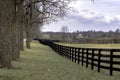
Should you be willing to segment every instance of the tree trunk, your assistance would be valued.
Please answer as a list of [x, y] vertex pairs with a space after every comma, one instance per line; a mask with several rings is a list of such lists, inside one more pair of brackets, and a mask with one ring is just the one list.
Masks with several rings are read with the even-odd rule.
[[30, 48], [30, 43], [32, 39], [32, 35], [31, 32], [32, 34], [31, 28], [32, 28], [31, 24], [32, 16], [32, 7], [31, 0], [28, 1], [31, 3], [27, 3], [30, 5], [28, 6], [27, 6], [25, 18], [25, 26], [26, 40], [26, 48], [30, 49], [31, 47]]
[[30, 49], [31, 47], [30, 48], [31, 36], [31, 30], [30, 26], [31, 28], [30, 23], [27, 17], [25, 23], [25, 28], [26, 40], [26, 48]]
[[21, 52], [22, 51], [24, 51], [24, 46], [23, 35], [24, 31], [23, 30], [23, 25], [21, 23], [20, 34], [20, 42], [19, 43]]
[[5, 67], [10, 68], [12, 66], [11, 61], [11, 49], [12, 51], [11, 46], [11, 28], [13, 20], [13, 16], [14, 12], [13, 10], [14, 6], [14, 0], [1, 0], [0, 3], [0, 10], [1, 8], [0, 15], [0, 67]]
[[18, 49], [16, 57], [19, 58], [20, 52], [21, 49], [23, 52], [24, 48], [23, 45], [24, 47], [23, 43], [24, 45], [23, 40], [23, 29], [24, 31], [23, 26], [23, 16], [24, 12], [23, 9], [24, 11], [23, 6], [23, 1], [22, 0], [18, 0], [19, 5], [18, 3], [17, 7], [18, 5], [17, 18], [17, 36], [16, 34], [17, 40], [17, 45], [16, 45]]
[[[14, 0], [14, 6], [11, 10], [15, 11], [14, 12], [14, 14], [12, 18], [13, 18], [11, 29], [11, 39], [12, 45], [11, 46], [12, 50], [11, 51], [12, 55], [10, 56], [12, 56], [12, 60], [17, 60], [19, 56], [20, 51], [19, 46], [18, 42], [19, 44], [19, 35], [20, 37], [19, 32], [19, 17], [17, 15], [19, 14], [18, 10], [19, 12], [19, 8], [16, 12], [16, 7], [17, 3], [16, 0]], [[18, 13], [17, 14], [17, 12], [18, 12]]]
[[30, 44], [31, 40], [30, 42], [30, 38], [27, 38], [26, 41], [26, 48], [31, 49]]
[[24, 17], [24, 13], [23, 0], [18, 0], [18, 4], [19, 2], [18, 7], [18, 11], [17, 15], [18, 21], [18, 25], [16, 25], [20, 27], [18, 27], [19, 29], [18, 28], [19, 34], [19, 38], [18, 36], [19, 40], [18, 45], [19, 45], [19, 49], [22, 51], [24, 51], [24, 44], [23, 40], [24, 26], [24, 20], [25, 22]]
[[16, 24], [14, 23], [12, 23], [11, 32], [11, 44], [12, 42], [11, 46], [12, 50], [11, 51], [12, 55], [11, 53], [12, 60], [16, 60], [17, 59], [16, 56], [17, 52], [16, 54], [17, 49], [17, 45], [16, 47], [17, 43], [16, 41], [17, 39], [16, 34], [17, 36], [17, 32], [16, 29], [17, 31]]
[[19, 58], [20, 56], [20, 44], [19, 46], [20, 38], [20, 33], [19, 29], [20, 31], [20, 26], [18, 25], [19, 23], [19, 21], [17, 25], [16, 28], [17, 26], [16, 33], [16, 49], [15, 60]]
[[31, 22], [29, 16], [26, 16], [25, 27], [26, 40], [26, 48], [30, 49], [31, 48], [30, 45], [32, 38], [31, 31], [32, 33], [31, 28]]
[[[31, 47], [30, 48], [31, 36], [31, 29], [29, 27], [25, 27], [26, 39], [26, 48], [30, 49]], [[27, 26], [28, 26], [28, 25], [27, 24]]]

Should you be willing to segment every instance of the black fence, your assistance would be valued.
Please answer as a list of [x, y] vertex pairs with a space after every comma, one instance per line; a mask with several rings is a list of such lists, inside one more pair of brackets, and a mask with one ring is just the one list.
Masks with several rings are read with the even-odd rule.
[[100, 72], [101, 69], [108, 69], [110, 71], [110, 75], [113, 75], [113, 71], [117, 71], [120, 72], [120, 49], [104, 49], [88, 48], [80, 48], [65, 46], [57, 44], [49, 40], [39, 39], [38, 39], [40, 43], [45, 44], [43, 45], [48, 45], [50, 47], [56, 52], [60, 55], [65, 57], [76, 63], [83, 65], [86, 65], [84, 66], [88, 67], [90, 66], [93, 71], [94, 67], [97, 67], [98, 72]]

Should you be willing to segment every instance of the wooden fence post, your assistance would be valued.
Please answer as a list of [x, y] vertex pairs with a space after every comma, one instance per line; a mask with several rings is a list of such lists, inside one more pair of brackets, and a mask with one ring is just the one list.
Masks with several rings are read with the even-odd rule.
[[92, 49], [92, 57], [91, 68], [93, 71], [94, 67], [94, 49]]
[[74, 53], [73, 49], [74, 49], [73, 47], [71, 51], [72, 53], [72, 63], [73, 61], [74, 55], [73, 51]]
[[60, 45], [58, 45], [58, 51], [57, 51], [59, 55], [60, 51]]
[[88, 50], [87, 48], [86, 55], [86, 67], [88, 67]]
[[63, 46], [61, 46], [61, 54], [63, 57]]
[[98, 54], [98, 72], [100, 72], [100, 66], [101, 54], [101, 49], [99, 49]]
[[65, 56], [67, 59], [67, 47], [65, 45]]
[[65, 58], [65, 45], [63, 48], [63, 53]]
[[76, 52], [77, 48], [74, 49], [75, 57], [75, 64], [76, 62], [76, 56], [77, 50]]
[[113, 70], [113, 50], [111, 50], [110, 53], [110, 76], [112, 76]]
[[62, 45], [62, 55], [64, 58], [64, 47]]
[[71, 51], [69, 46], [68, 50], [69, 50], [68, 54], [69, 52], [69, 58], [71, 61]]
[[78, 48], [78, 65], [80, 61], [80, 48]]
[[66, 59], [66, 46], [64, 46], [64, 53]]
[[72, 59], [71, 56], [71, 46], [70, 49], [70, 61]]
[[67, 48], [67, 57], [69, 60], [70, 56], [70, 50], [68, 46]]
[[69, 50], [68, 52], [69, 48], [68, 50], [69, 47], [66, 47], [67, 59], [69, 59]]
[[82, 67], [84, 64], [84, 49], [82, 49]]
[[62, 57], [62, 50], [61, 47], [63, 46], [60, 46], [60, 54]]
[[53, 49], [56, 53], [55, 48], [55, 43], [53, 46]]
[[54, 46], [56, 47], [56, 52], [58, 52], [58, 45]]

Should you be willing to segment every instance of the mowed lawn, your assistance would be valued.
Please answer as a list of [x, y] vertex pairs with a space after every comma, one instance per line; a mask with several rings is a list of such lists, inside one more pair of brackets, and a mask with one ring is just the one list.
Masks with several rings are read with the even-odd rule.
[[18, 60], [13, 62], [13, 67], [14, 65], [15, 69], [0, 69], [0, 80], [120, 80], [120, 74], [115, 75], [111, 76], [109, 76], [109, 72], [108, 70], [104, 71], [104, 70], [99, 73], [98, 74], [97, 69], [93, 70], [90, 70], [90, 68], [86, 68], [85, 66], [81, 66], [80, 64], [74, 63], [69, 60], [65, 58], [60, 56], [47, 46], [42, 45], [36, 42], [33, 42], [32, 45], [32, 49], [25, 49], [25, 51], [23, 52], [21, 52], [21, 58]]

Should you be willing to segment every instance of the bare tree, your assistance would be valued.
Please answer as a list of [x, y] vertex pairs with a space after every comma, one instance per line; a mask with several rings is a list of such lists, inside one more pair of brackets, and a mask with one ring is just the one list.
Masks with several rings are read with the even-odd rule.
[[62, 26], [61, 31], [61, 32], [66, 33], [70, 32], [69, 31], [67, 26]]
[[67, 26], [62, 26], [61, 30], [62, 34], [61, 36], [63, 41], [68, 41], [69, 37], [68, 31], [69, 33], [69, 31]]
[[49, 0], [26, 0], [26, 10], [25, 8], [26, 12], [26, 20], [24, 21], [26, 21], [25, 25], [26, 23], [25, 27], [26, 37], [27, 38], [26, 43], [27, 48], [30, 48], [30, 44], [32, 36], [31, 35], [31, 27], [33, 22], [34, 24], [34, 20], [32, 23], [32, 15], [33, 17], [32, 11], [34, 7], [39, 13], [38, 19], [39, 18], [36, 22], [35, 20], [35, 22], [42, 24], [50, 23], [51, 21], [55, 21], [59, 18], [61, 18], [65, 16], [66, 16], [66, 11], [68, 10], [68, 6], [67, 5], [72, 1], [74, 0], [51, 0], [53, 1]]

